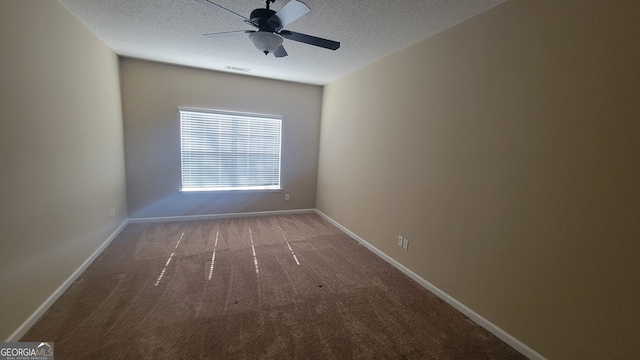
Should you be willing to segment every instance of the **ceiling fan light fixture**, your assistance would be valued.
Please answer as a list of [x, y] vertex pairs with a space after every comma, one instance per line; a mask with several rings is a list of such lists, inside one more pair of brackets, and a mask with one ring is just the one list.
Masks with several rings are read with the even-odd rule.
[[250, 34], [249, 39], [254, 43], [255, 47], [266, 55], [269, 53], [273, 53], [281, 46], [283, 41], [282, 37], [276, 34], [264, 31], [258, 31]]

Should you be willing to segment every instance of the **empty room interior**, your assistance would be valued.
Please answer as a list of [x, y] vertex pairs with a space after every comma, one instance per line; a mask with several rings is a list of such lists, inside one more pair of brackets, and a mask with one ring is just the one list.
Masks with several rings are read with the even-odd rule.
[[[255, 36], [265, 29], [243, 33], [257, 22], [237, 20], [210, 4], [217, 3], [246, 17], [252, 9], [265, 8], [265, 1], [192, 0], [156, 1], [0, 0], [0, 150], [0, 339], [6, 342], [49, 341], [70, 358], [256, 358], [640, 359], [640, 7], [633, 0], [526, 0], [355, 2], [292, 1], [290, 5], [312, 10], [274, 34], [288, 51], [262, 54]], [[186, 120], [263, 117], [260, 124], [274, 124], [273, 186], [260, 188], [197, 188], [192, 192], [187, 184]], [[341, 42], [337, 50], [310, 45], [296, 31]], [[204, 38], [203, 33], [242, 30], [242, 36]], [[288, 0], [267, 1], [276, 13]]]

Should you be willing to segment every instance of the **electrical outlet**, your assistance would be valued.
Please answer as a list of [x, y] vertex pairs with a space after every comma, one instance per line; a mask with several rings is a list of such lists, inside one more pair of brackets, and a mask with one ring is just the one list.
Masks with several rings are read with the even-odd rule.
[[288, 201], [289, 201], [290, 197], [290, 195], [289, 194], [285, 194], [285, 200]]
[[403, 242], [404, 238], [402, 236], [398, 236], [397, 245], [399, 246], [403, 246]]
[[402, 246], [405, 250], [409, 250], [408, 249], [409, 240], [405, 238], [403, 240]]
[[114, 218], [115, 216], [115, 209], [112, 209], [108, 211], [108, 213], [109, 217]]

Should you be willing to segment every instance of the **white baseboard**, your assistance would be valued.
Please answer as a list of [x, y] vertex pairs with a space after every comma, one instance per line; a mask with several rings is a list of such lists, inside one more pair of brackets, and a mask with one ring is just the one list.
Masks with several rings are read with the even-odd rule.
[[383, 259], [407, 275], [422, 286], [439, 297], [491, 333], [509, 345], [528, 358], [534, 360], [545, 360], [547, 359], [517, 339], [452, 297], [392, 258], [369, 243], [321, 211], [316, 209], [316, 213], [325, 219]]
[[206, 220], [213, 219], [235, 218], [240, 217], [266, 216], [299, 214], [306, 213], [315, 213], [317, 209], [296, 209], [294, 210], [285, 210], [273, 211], [253, 212], [237, 213], [215, 214], [201, 215], [179, 216], [158, 217], [136, 218], [131, 218], [127, 221], [130, 223], [142, 223], [157, 222], [180, 221]]
[[17, 342], [40, 318], [71, 285], [89, 266], [111, 242], [124, 228], [128, 224], [128, 220], [124, 220], [122, 224], [94, 251], [72, 275], [49, 296], [6, 340], [4, 342]]

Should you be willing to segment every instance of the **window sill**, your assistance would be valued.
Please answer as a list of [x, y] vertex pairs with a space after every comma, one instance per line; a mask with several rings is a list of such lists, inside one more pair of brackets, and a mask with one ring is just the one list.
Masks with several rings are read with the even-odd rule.
[[186, 190], [182, 189], [179, 190], [181, 193], [190, 194], [215, 193], [263, 193], [278, 192], [282, 192], [282, 188], [278, 189], [221, 189], [217, 190], [211, 189], [190, 189]]

